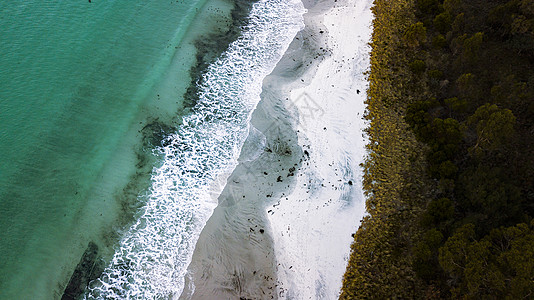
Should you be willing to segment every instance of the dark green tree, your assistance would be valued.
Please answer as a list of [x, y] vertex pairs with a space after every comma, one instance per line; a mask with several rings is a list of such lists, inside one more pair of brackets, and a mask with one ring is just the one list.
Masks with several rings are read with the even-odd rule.
[[441, 33], [444, 34], [451, 30], [452, 22], [452, 17], [448, 11], [446, 11], [434, 17], [433, 23], [436, 30]]
[[408, 45], [412, 47], [417, 47], [425, 43], [426, 41], [427, 36], [427, 32], [426, 28], [423, 24], [422, 22], [418, 22], [414, 24], [413, 24], [406, 30], [404, 34], [404, 38]]
[[516, 122], [516, 118], [513, 114], [511, 110], [499, 108], [497, 105], [487, 103], [478, 108], [474, 114], [468, 119], [469, 124], [475, 126], [477, 135], [477, 142], [470, 150], [478, 156], [482, 156], [484, 151], [492, 151], [502, 149], [503, 145], [514, 135], [514, 126]]

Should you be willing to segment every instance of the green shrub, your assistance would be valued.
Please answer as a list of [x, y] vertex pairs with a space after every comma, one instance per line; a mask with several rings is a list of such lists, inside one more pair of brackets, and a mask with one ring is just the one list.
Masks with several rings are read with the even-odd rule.
[[473, 150], [499, 150], [506, 141], [513, 137], [514, 131], [514, 126], [516, 122], [516, 118], [510, 109], [501, 109], [496, 105], [487, 103], [487, 104], [480, 106], [472, 116], [468, 120], [469, 124], [475, 125], [478, 139], [476, 144], [473, 148]]
[[444, 178], [449, 179], [455, 177], [458, 171], [458, 167], [451, 161], [449, 160], [442, 163], [441, 164], [439, 168], [439, 174], [441, 178]]
[[423, 73], [426, 69], [426, 65], [424, 61], [422, 60], [416, 59], [418, 60], [413, 60], [409, 65], [410, 70], [415, 74], [419, 74]]
[[484, 38], [484, 33], [482, 32], [477, 32], [472, 36], [464, 41], [463, 45], [464, 49], [464, 53], [468, 58], [473, 59], [478, 58], [481, 46], [483, 42]]
[[447, 41], [445, 37], [441, 34], [435, 36], [432, 41], [432, 44], [434, 48], [438, 49], [445, 48], [443, 47], [447, 46]]
[[408, 45], [412, 47], [416, 47], [426, 42], [427, 32], [426, 28], [423, 24], [422, 22], [418, 22], [414, 24], [413, 24], [406, 30], [404, 34], [404, 38]]
[[441, 33], [447, 33], [450, 29], [451, 31], [452, 22], [452, 18], [449, 12], [446, 11], [438, 15], [434, 18], [433, 22], [435, 29]]
[[458, 112], [465, 112], [465, 111], [467, 108], [467, 101], [463, 99], [459, 99], [456, 97], [452, 97], [454, 98], [449, 98], [444, 100], [444, 102], [448, 105], [451, 110]]
[[431, 14], [432, 15], [439, 13], [440, 8], [440, 4], [438, 0], [417, 0], [416, 4], [418, 9], [425, 15]]
[[430, 78], [433, 79], [439, 80], [440, 79], [443, 77], [443, 72], [439, 71], [441, 70], [434, 69], [433, 70], [429, 70], [427, 73]]

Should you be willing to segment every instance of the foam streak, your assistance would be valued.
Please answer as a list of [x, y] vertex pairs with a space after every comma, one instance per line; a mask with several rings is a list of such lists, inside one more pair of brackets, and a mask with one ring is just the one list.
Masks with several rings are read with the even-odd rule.
[[212, 195], [220, 193], [220, 189], [212, 190], [215, 183], [226, 179], [236, 165], [240, 150], [247, 135], [250, 115], [260, 99], [263, 78], [271, 72], [295, 35], [302, 27], [302, 15], [304, 11], [301, 1], [263, 0], [254, 5], [249, 18], [249, 25], [244, 29], [241, 37], [214, 63], [207, 69], [199, 94], [199, 101], [192, 114], [184, 118], [183, 124], [177, 133], [167, 138], [165, 146], [156, 150], [164, 157], [163, 164], [153, 171], [152, 179], [153, 183], [143, 215], [127, 232], [111, 262], [100, 278], [92, 283], [86, 299], [133, 299], [178, 298], [184, 286], [184, 277], [192, 256], [195, 244], [201, 231], [217, 204]]

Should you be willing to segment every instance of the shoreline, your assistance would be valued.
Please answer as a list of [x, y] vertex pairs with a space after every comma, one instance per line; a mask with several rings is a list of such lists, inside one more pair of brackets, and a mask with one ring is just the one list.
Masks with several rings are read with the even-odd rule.
[[[240, 29], [235, 29], [235, 24], [242, 24], [250, 10], [249, 5], [238, 0], [224, 1], [209, 1], [204, 2], [176, 44], [171, 43], [167, 52], [172, 53], [167, 59], [167, 66], [144, 97], [145, 101], [126, 134], [127, 138], [121, 139], [119, 149], [125, 149], [129, 151], [118, 151], [113, 154], [112, 163], [105, 170], [99, 186], [103, 186], [92, 196], [106, 199], [107, 194], [113, 194], [113, 201], [106, 202], [115, 209], [105, 209], [110, 212], [121, 211], [98, 232], [85, 239], [88, 243], [80, 243], [78, 261], [72, 260], [70, 271], [58, 285], [64, 287], [62, 294], [58, 289], [57, 296], [76, 297], [86, 292], [87, 284], [79, 285], [80, 281], [93, 281], [99, 277], [114, 255], [114, 249], [123, 235], [139, 216], [141, 207], [145, 204], [146, 198], [152, 184], [151, 174], [154, 167], [161, 163], [160, 158], [151, 153], [181, 124], [183, 115], [189, 113], [196, 100], [191, 100], [190, 86], [195, 84], [210, 63], [226, 49], [239, 35]], [[119, 177], [113, 169], [121, 163], [131, 165], [130, 172], [122, 172]], [[199, 49], [201, 42], [207, 37], [218, 40], [218, 44]], [[113, 176], [122, 178], [123, 184], [111, 185]], [[93, 226], [96, 218], [92, 217], [85, 222]], [[94, 203], [89, 211], [101, 211]], [[197, 27], [194, 32], [189, 29], [193, 26]]]
[[[163, 119], [170, 123], [180, 105], [174, 97], [178, 90], [166, 85], [162, 82], [167, 75], [165, 69], [182, 69], [166, 65], [172, 60], [177, 40], [185, 33], [189, 38], [195, 38], [187, 24], [191, 20], [209, 27], [211, 23], [198, 21], [200, 13], [206, 17], [207, 11], [181, 18], [169, 17], [186, 15], [182, 8], [192, 5], [170, 4], [147, 5], [145, 9], [136, 12], [133, 5], [125, 6], [111, 20], [122, 20], [114, 24], [117, 34], [94, 36], [95, 43], [83, 49], [100, 49], [85, 57], [94, 57], [93, 63], [79, 64], [88, 67], [79, 69], [80, 78], [73, 76], [64, 82], [68, 95], [55, 95], [54, 103], [66, 102], [66, 107], [57, 110], [57, 117], [51, 117], [49, 125], [42, 127], [43, 132], [35, 143], [43, 144], [26, 156], [12, 183], [27, 182], [21, 197], [36, 191], [35, 205], [29, 206], [34, 201], [17, 201], [17, 208], [7, 232], [18, 241], [11, 243], [7, 238], [2, 253], [9, 257], [10, 248], [20, 248], [14, 252], [18, 259], [10, 259], [3, 267], [1, 294], [8, 298], [59, 298], [70, 293], [66, 289], [70, 282], [89, 277], [76, 267], [85, 265], [87, 254], [98, 250], [98, 256], [90, 259], [98, 261], [112, 257], [113, 250], [126, 226], [132, 222], [142, 203], [142, 194], [149, 188], [152, 165], [156, 159], [150, 152], [152, 146], [145, 145], [159, 139]], [[150, 38], [138, 43], [133, 47], [123, 47], [126, 43], [136, 41], [130, 34], [134, 28], [152, 28], [158, 28], [150, 33]], [[93, 33], [107, 26], [98, 26], [97, 12], [105, 11], [85, 2], [94, 12], [87, 20], [95, 23]], [[138, 22], [127, 29], [120, 26], [128, 16], [139, 16]], [[160, 10], [171, 11], [163, 18], [144, 23], [152, 15], [160, 15]], [[105, 42], [104, 37], [117, 37], [115, 44]], [[74, 48], [65, 50], [65, 62]], [[29, 289], [21, 289], [20, 286], [28, 287], [28, 279], [32, 282]], [[86, 274], [98, 268], [87, 267]], [[58, 77], [51, 76], [51, 87]], [[4, 196], [8, 201], [13, 189]], [[146, 32], [141, 31], [134, 36], [142, 36]], [[28, 225], [18, 225], [25, 219]], [[120, 110], [116, 115], [111, 114], [115, 109]], [[109, 4], [100, 3], [100, 8]], [[60, 40], [63, 34], [54, 38]], [[76, 42], [83, 45], [82, 40]]]
[[177, 297], [182, 291], [184, 277], [200, 233], [217, 205], [215, 194], [220, 193], [216, 186], [218, 182], [225, 181], [237, 163], [240, 149], [248, 133], [247, 128], [250, 114], [260, 99], [261, 79], [271, 72], [294, 35], [301, 27], [299, 16], [303, 13], [299, 2], [273, 1], [274, 6], [262, 1], [251, 10], [250, 17], [251, 23], [238, 40], [232, 43], [223, 56], [210, 66], [203, 76], [198, 102], [190, 115], [185, 116], [178, 132], [168, 137], [158, 152], [164, 157], [163, 164], [153, 171], [152, 179], [154, 183], [143, 213], [121, 241], [119, 249], [99, 280], [91, 288], [90, 293], [96, 297], [126, 297], [134, 295], [146, 298], [159, 297]]
[[[367, 82], [363, 74], [368, 68], [368, 43], [370, 35], [370, 1], [313, 2], [303, 1], [307, 11], [304, 15], [305, 27], [296, 36], [272, 73], [264, 79], [261, 100], [252, 116], [249, 135], [242, 149], [239, 164], [229, 178], [219, 198], [219, 204], [200, 235], [188, 272], [186, 286], [181, 298], [212, 299], [223, 297], [262, 298], [335, 298], [339, 293], [352, 239], [350, 234], [355, 231], [365, 210], [359, 163], [363, 161], [365, 139], [360, 138], [365, 125], [362, 119]], [[357, 39], [347, 39], [346, 35], [353, 30], [352, 25], [362, 31], [354, 34]], [[328, 251], [335, 244], [335, 252]], [[334, 159], [327, 162], [326, 157]]]

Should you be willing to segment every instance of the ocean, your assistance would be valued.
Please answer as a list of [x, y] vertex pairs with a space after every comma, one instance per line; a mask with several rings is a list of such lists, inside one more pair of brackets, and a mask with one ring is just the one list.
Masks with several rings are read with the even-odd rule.
[[117, 1], [14, 1], [0, 2], [0, 299], [38, 299], [177, 298], [183, 288], [186, 269], [199, 234], [217, 203], [218, 188], [235, 166], [242, 145], [248, 133], [248, 120], [259, 99], [262, 79], [272, 70], [301, 25], [302, 6], [299, 1], [245, 1], [241, 0]]

